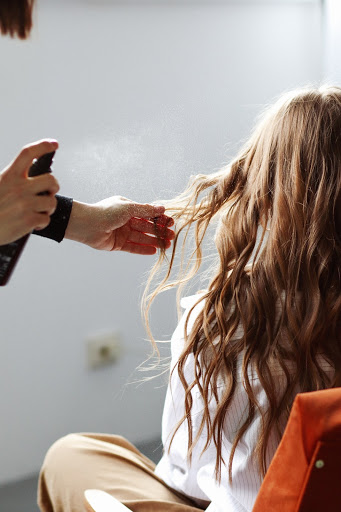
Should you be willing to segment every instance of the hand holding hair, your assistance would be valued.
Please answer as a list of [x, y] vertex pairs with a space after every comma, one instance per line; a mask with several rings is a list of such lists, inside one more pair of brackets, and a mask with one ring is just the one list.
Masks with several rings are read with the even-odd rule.
[[[59, 185], [55, 177], [49, 174], [33, 177], [28, 176], [29, 169], [34, 159], [38, 158], [46, 153], [55, 151], [58, 147], [58, 142], [50, 138], [26, 145], [17, 156], [0, 174], [0, 246], [16, 240], [35, 229], [43, 229], [50, 223], [50, 215], [55, 211], [57, 202], [55, 196], [59, 189]], [[38, 195], [43, 192], [48, 192], [48, 195]]]
[[173, 225], [174, 221], [164, 214], [165, 208], [161, 206], [137, 203], [120, 196], [113, 196], [94, 204], [88, 204], [74, 201], [68, 226], [65, 234], [65, 238], [80, 242], [99, 250], [112, 251], [116, 250], [145, 255], [151, 255], [156, 253], [157, 248], [169, 248], [175, 233], [168, 227]]

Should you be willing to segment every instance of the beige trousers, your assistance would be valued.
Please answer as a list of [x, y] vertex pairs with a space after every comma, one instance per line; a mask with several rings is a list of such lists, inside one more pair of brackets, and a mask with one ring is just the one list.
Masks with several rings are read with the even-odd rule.
[[102, 434], [71, 434], [55, 442], [47, 453], [40, 475], [38, 490], [38, 503], [42, 512], [84, 512], [88, 510], [84, 498], [84, 489], [99, 489], [108, 492], [134, 512], [198, 512], [199, 508], [189, 499], [171, 489], [159, 478], [154, 473], [155, 464], [142, 454], [130, 443], [122, 437]]

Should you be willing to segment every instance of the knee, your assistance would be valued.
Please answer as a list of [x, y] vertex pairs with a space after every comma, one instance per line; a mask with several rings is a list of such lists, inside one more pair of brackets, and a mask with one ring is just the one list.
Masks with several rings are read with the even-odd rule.
[[70, 461], [76, 462], [75, 458], [77, 449], [77, 445], [81, 436], [78, 434], [70, 434], [57, 440], [49, 449], [45, 457], [42, 467], [41, 472], [48, 480], [52, 479], [56, 482], [59, 476], [61, 478], [68, 473], [68, 468], [70, 465]]
[[79, 504], [83, 502], [82, 489], [77, 488], [78, 483], [75, 480], [80, 473], [79, 468], [82, 466], [81, 453], [78, 446], [82, 444], [82, 436], [78, 434], [70, 434], [60, 439], [53, 444], [47, 453], [41, 470], [38, 487], [38, 503], [41, 510], [45, 512], [68, 512], [79, 509]]

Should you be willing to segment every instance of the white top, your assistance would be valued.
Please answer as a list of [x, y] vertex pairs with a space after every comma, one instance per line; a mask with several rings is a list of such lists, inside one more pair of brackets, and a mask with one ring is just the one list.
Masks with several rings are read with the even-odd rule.
[[[240, 379], [237, 383], [233, 399], [227, 414], [223, 431], [222, 456], [227, 466], [222, 465], [222, 477], [220, 486], [215, 480], [214, 475], [216, 459], [216, 450], [213, 441], [201, 456], [206, 440], [205, 428], [193, 451], [191, 466], [187, 459], [188, 433], [187, 421], [183, 422], [173, 440], [169, 455], [168, 450], [169, 442], [179, 421], [184, 416], [184, 389], [175, 369], [168, 387], [164, 408], [162, 424], [162, 439], [164, 447], [164, 455], [154, 471], [171, 487], [190, 497], [200, 506], [206, 508], [207, 512], [251, 512], [262, 480], [256, 462], [250, 457], [256, 444], [261, 422], [260, 415], [256, 413], [253, 422], [237, 446], [232, 464], [232, 484], [229, 483], [228, 472], [228, 463], [234, 437], [248, 413], [248, 398]], [[182, 299], [181, 304], [186, 310], [171, 339], [172, 362], [171, 368], [175, 367], [184, 345], [184, 331], [185, 321], [191, 308], [201, 296], [197, 295]], [[201, 422], [203, 403], [200, 393], [193, 388], [192, 394], [193, 398], [192, 412], [193, 440]], [[267, 403], [266, 395], [256, 375], [250, 374], [254, 391], [261, 407], [266, 407]], [[278, 444], [276, 437], [274, 433], [270, 435], [267, 451], [267, 463], [271, 461]], [[193, 356], [189, 356], [184, 372], [189, 383], [193, 381]], [[202, 301], [193, 311], [189, 318], [188, 327], [189, 333], [198, 314], [204, 305]], [[212, 413], [214, 413], [215, 400], [212, 400]], [[236, 338], [240, 335], [237, 329]]]

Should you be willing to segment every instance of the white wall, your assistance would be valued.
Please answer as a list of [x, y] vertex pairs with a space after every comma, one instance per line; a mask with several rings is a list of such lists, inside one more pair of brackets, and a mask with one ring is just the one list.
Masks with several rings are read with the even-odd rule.
[[323, 66], [324, 79], [330, 83], [341, 86], [341, 63], [340, 59], [341, 43], [341, 2], [338, 0], [324, 0], [324, 10], [323, 23], [325, 38], [324, 43], [324, 68]]
[[[4, 166], [23, 144], [45, 136], [56, 137], [61, 144], [53, 166], [63, 193], [85, 201], [94, 201], [116, 193], [141, 201], [170, 197], [181, 190], [190, 174], [215, 170], [233, 154], [239, 140], [246, 137], [256, 115], [263, 106], [283, 90], [319, 80], [321, 76], [321, 58], [320, 7], [318, 2], [268, 2], [167, 5], [124, 5], [107, 2], [41, 2], [38, 6], [32, 39], [28, 42], [14, 41], [4, 38], [0, 40], [0, 167]], [[145, 273], [153, 259], [117, 253], [100, 253], [68, 241], [59, 244], [32, 236], [9, 285], [0, 290], [1, 331], [0, 358], [0, 484], [38, 471], [47, 447], [60, 436], [72, 431], [102, 431], [123, 434], [134, 442], [154, 438], [159, 432], [164, 389], [158, 381], [137, 387], [124, 384], [142, 376], [131, 373], [149, 351], [137, 307]], [[117, 366], [94, 372], [86, 370], [85, 341], [88, 335], [111, 329], [120, 331], [126, 352]], [[155, 322], [158, 334], [167, 338], [174, 327], [175, 317], [172, 297], [165, 297], [157, 309]]]

